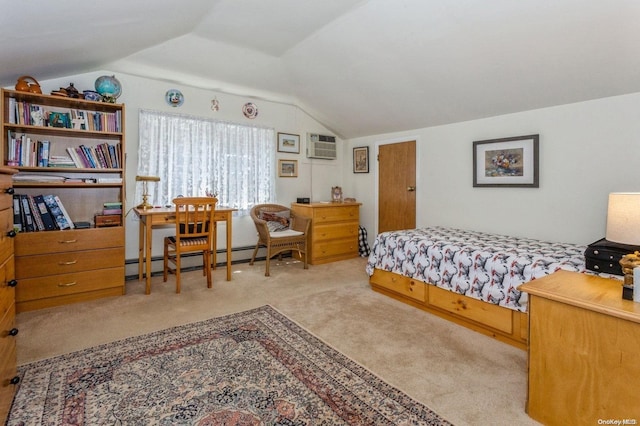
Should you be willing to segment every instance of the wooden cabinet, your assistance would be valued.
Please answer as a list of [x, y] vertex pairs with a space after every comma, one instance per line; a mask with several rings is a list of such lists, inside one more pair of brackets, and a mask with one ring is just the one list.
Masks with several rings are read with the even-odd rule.
[[43, 230], [22, 228], [15, 239], [16, 278], [26, 284], [17, 290], [17, 312], [124, 293], [124, 215], [120, 213], [120, 225], [95, 229], [95, 217], [103, 212], [107, 202], [112, 213], [114, 204], [124, 203], [125, 105], [45, 95], [2, 89], [1, 112], [2, 140], [0, 151], [3, 164], [18, 171], [13, 181], [16, 194], [30, 197], [54, 195], [61, 201], [72, 223], [83, 222], [90, 227], [85, 229]]
[[640, 352], [640, 304], [622, 298], [621, 281], [566, 271], [559, 271], [551, 275], [520, 285], [519, 290], [529, 293], [529, 309], [530, 327], [528, 390], [527, 412], [534, 419], [546, 425], [585, 424], [600, 424], [604, 421], [616, 420], [624, 424], [636, 424], [640, 419]]
[[14, 266], [14, 239], [12, 205], [12, 181], [11, 177], [16, 171], [5, 167], [0, 167], [0, 423], [4, 424], [10, 408], [18, 379], [16, 372], [16, 344], [15, 337], [18, 331], [14, 326], [15, 310], [15, 290], [16, 284]]
[[311, 227], [308, 258], [309, 264], [320, 264], [357, 257], [359, 253], [359, 209], [360, 203], [314, 203], [310, 204], [292, 203], [292, 210], [296, 213], [311, 218]]

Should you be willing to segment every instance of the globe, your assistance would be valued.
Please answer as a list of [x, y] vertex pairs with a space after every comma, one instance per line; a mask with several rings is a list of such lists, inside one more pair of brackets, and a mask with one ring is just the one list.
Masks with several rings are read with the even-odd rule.
[[98, 93], [102, 96], [104, 101], [111, 102], [115, 102], [115, 99], [120, 96], [121, 92], [121, 85], [119, 81], [113, 76], [101, 76], [96, 79], [95, 84], [95, 88]]

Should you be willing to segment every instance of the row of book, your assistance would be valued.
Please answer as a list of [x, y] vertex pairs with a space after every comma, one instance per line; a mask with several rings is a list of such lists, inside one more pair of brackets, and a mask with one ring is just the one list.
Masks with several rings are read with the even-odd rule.
[[120, 143], [114, 144], [102, 143], [95, 146], [80, 145], [66, 148], [67, 156], [53, 155], [50, 140], [35, 140], [25, 134], [17, 136], [15, 132], [8, 131], [8, 140], [7, 165], [23, 167], [55, 167], [88, 168], [121, 168], [121, 160], [122, 156]]
[[92, 111], [77, 109], [68, 109], [56, 111], [48, 111], [43, 106], [22, 101], [18, 101], [13, 98], [9, 98], [9, 123], [14, 124], [53, 127], [66, 128], [82, 130], [112, 132], [121, 132], [122, 126], [122, 118], [121, 111], [109, 112]]
[[14, 229], [19, 232], [31, 232], [56, 230], [73, 229], [75, 226], [59, 197], [56, 195], [38, 195], [34, 196], [23, 194], [13, 194], [13, 203]]

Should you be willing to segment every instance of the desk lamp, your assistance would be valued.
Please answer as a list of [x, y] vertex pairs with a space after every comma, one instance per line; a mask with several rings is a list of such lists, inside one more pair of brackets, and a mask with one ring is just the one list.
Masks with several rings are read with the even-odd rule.
[[[613, 193], [609, 194], [608, 210], [607, 216], [606, 239], [613, 242], [635, 246], [640, 246], [640, 193], [629, 193]], [[619, 262], [622, 268], [624, 276], [624, 286], [629, 292], [633, 291], [634, 279], [634, 268], [640, 266], [640, 251], [624, 255]], [[625, 290], [623, 287], [623, 298], [629, 298], [625, 294]]]
[[136, 177], [136, 181], [142, 181], [142, 203], [135, 207], [139, 209], [145, 209], [143, 210], [154, 208], [148, 201], [149, 194], [148, 193], [148, 182], [155, 182], [160, 181], [160, 177], [150, 176], [144, 176], [138, 175]]

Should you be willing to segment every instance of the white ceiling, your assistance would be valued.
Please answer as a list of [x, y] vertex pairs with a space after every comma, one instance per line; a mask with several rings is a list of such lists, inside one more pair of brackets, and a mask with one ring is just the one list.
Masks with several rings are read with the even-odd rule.
[[342, 137], [348, 138], [420, 128], [640, 91], [640, 0], [176, 0], [44, 1], [0, 0], [0, 86], [12, 86], [19, 75], [28, 74], [42, 80], [104, 69], [297, 105]]

